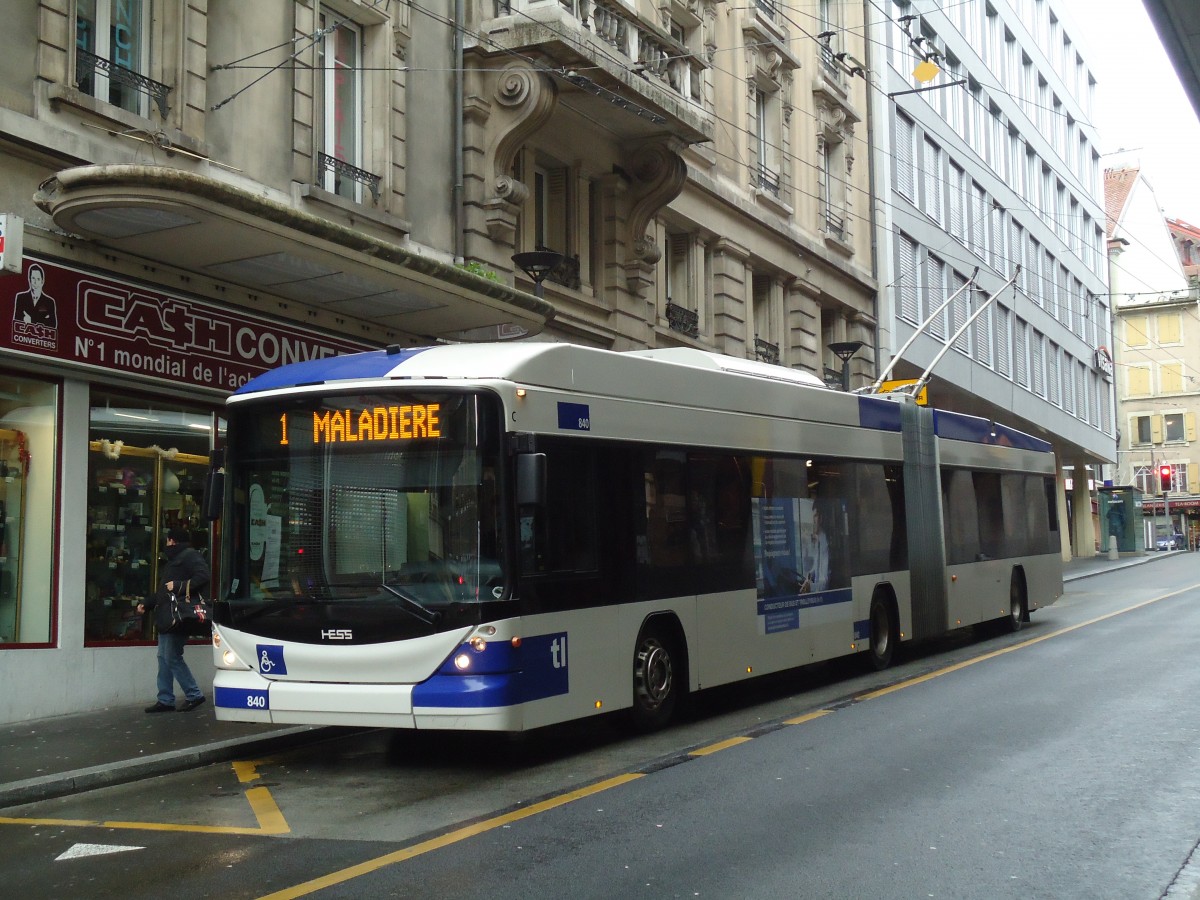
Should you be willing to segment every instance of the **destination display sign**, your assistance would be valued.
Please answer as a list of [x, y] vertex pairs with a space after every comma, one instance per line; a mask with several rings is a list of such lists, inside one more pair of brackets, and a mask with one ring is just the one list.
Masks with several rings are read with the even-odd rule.
[[[378, 405], [367, 407], [315, 410], [310, 413], [285, 413], [280, 416], [279, 446], [289, 446], [296, 426], [307, 416], [311, 414], [311, 443], [318, 445], [365, 442], [390, 443], [422, 439], [438, 439], [443, 437], [442, 407], [440, 403], [432, 402], [421, 404]], [[291, 416], [293, 428], [288, 429]]]

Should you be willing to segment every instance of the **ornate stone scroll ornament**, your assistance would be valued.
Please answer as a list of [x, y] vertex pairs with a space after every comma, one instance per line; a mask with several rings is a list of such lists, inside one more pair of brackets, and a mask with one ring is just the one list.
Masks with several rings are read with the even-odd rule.
[[642, 298], [653, 281], [654, 268], [663, 253], [647, 230], [654, 215], [680, 193], [686, 178], [686, 164], [680, 154], [684, 144], [674, 139], [664, 141], [646, 144], [635, 150], [629, 158], [627, 170], [631, 175], [630, 198], [631, 206], [627, 221], [626, 244], [628, 249], [625, 264], [626, 277], [629, 291]]
[[499, 72], [495, 82], [493, 111], [487, 122], [487, 148], [485, 152], [484, 171], [488, 185], [483, 203], [489, 234], [494, 241], [512, 245], [514, 240], [519, 207], [528, 197], [529, 189], [511, 174], [515, 157], [521, 146], [549, 120], [557, 102], [557, 87], [547, 74], [536, 71], [530, 66], [517, 63]]

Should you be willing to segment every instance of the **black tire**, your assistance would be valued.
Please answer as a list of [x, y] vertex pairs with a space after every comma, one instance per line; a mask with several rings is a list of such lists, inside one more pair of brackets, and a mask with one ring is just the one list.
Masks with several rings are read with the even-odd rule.
[[645, 733], [661, 729], [670, 721], [681, 693], [678, 678], [682, 670], [674, 656], [674, 644], [659, 627], [649, 623], [642, 628], [637, 639], [633, 660], [633, 703], [630, 715], [631, 724], [637, 731]]
[[878, 671], [886, 670], [894, 663], [899, 639], [898, 623], [892, 609], [892, 605], [885, 596], [877, 596], [872, 599], [869, 623], [870, 632], [868, 654], [872, 667]]
[[1028, 617], [1024, 580], [1018, 571], [1011, 575], [1010, 588], [1009, 614], [1001, 620], [1005, 633], [1015, 633], [1020, 631]]

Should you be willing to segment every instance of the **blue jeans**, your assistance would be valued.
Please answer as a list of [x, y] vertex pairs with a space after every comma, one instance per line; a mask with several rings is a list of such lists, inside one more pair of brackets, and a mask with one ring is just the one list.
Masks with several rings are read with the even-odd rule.
[[158, 638], [158, 673], [157, 678], [158, 702], [168, 705], [175, 705], [174, 681], [178, 681], [187, 701], [201, 698], [203, 694], [185, 661], [183, 654], [188, 638], [184, 633], [159, 633]]

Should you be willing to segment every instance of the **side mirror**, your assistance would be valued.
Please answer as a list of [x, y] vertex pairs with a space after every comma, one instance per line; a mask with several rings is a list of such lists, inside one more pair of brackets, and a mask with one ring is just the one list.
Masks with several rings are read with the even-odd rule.
[[518, 506], [543, 506], [546, 500], [546, 455], [542, 453], [524, 453], [517, 456], [516, 487], [516, 498]]
[[205, 477], [204, 488], [203, 509], [206, 520], [215, 521], [221, 518], [224, 496], [224, 449], [218, 449], [213, 451], [208, 472]]

